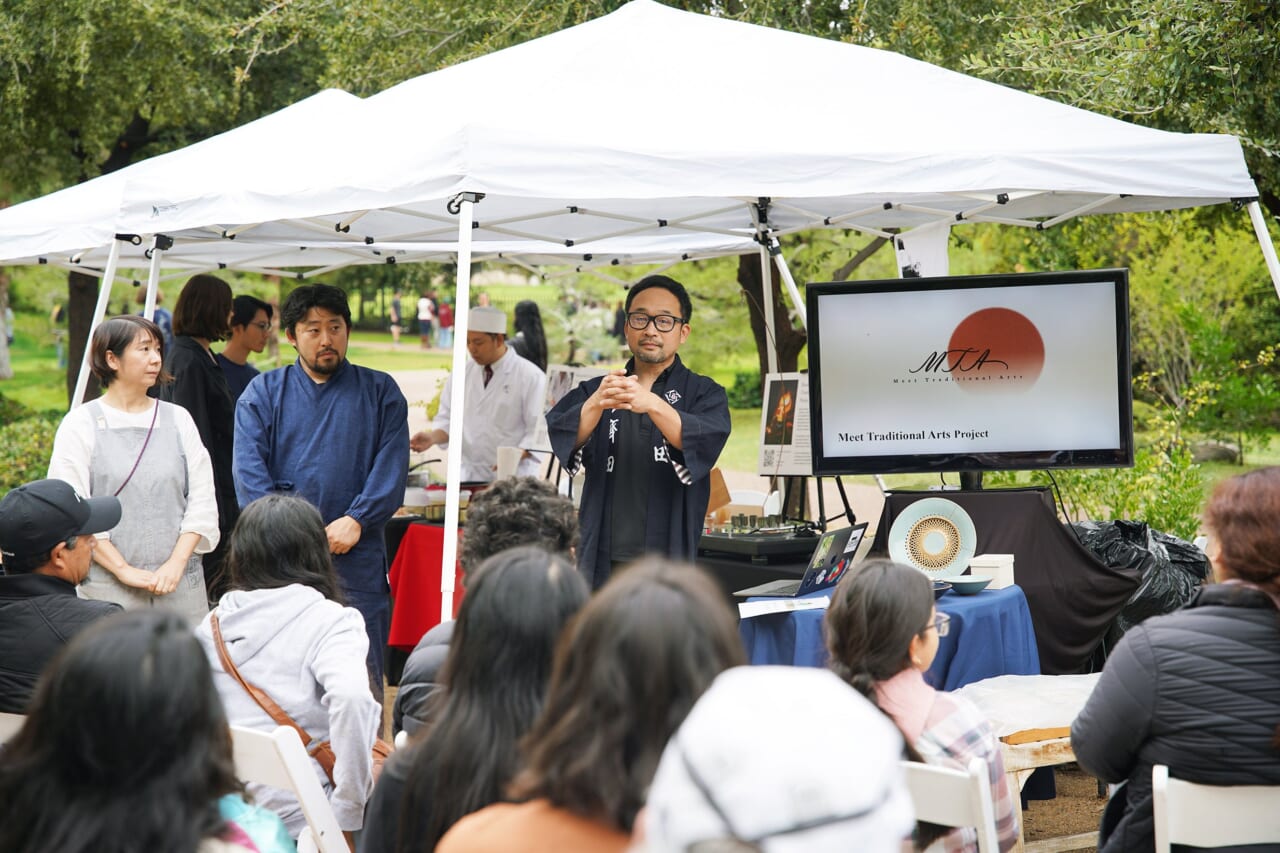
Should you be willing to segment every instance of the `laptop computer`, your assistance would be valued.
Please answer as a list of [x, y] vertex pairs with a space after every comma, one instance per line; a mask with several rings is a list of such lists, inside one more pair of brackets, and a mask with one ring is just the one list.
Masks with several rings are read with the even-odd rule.
[[798, 580], [779, 580], [736, 591], [732, 595], [743, 598], [761, 596], [794, 597], [833, 587], [855, 565], [863, 560], [871, 542], [865, 536], [868, 526], [867, 522], [827, 531], [820, 536], [802, 578]]

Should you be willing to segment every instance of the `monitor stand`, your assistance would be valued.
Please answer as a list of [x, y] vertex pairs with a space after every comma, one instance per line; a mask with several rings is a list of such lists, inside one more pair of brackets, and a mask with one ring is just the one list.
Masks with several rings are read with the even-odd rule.
[[962, 491], [982, 491], [983, 471], [963, 471], [959, 473], [960, 479], [960, 486]]

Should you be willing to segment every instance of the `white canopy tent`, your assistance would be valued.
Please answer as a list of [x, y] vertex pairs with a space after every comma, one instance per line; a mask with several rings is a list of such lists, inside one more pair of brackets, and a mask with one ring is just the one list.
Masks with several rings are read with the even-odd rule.
[[[1043, 230], [1081, 214], [1161, 210], [1230, 202], [1247, 204], [1278, 292], [1280, 270], [1237, 139], [1228, 136], [1166, 133], [1090, 113], [886, 52], [666, 8], [650, 0], [634, 0], [620, 10], [588, 23], [409, 81], [342, 109], [342, 116], [203, 167], [148, 168], [124, 180], [117, 217], [106, 233], [171, 238], [163, 263], [211, 261], [223, 245], [247, 254], [218, 264], [259, 268], [303, 260], [312, 273], [343, 263], [456, 257], [459, 269], [457, 335], [465, 340], [470, 260], [495, 257], [532, 265], [553, 260], [585, 266], [643, 259], [742, 253], [757, 244], [767, 276], [773, 253], [798, 313], [804, 306], [780, 252], [779, 236], [811, 228], [839, 228], [921, 242], [926, 257], [958, 222], [994, 222]], [[122, 242], [77, 236], [78, 259], [63, 245], [11, 255], [0, 238], [0, 257], [101, 263]], [[450, 444], [447, 524], [456, 529], [460, 443]], [[454, 384], [454, 430], [461, 433], [462, 383]], [[461, 372], [466, 354], [457, 346], [452, 367]], [[445, 565], [452, 566], [454, 537], [447, 536]]]

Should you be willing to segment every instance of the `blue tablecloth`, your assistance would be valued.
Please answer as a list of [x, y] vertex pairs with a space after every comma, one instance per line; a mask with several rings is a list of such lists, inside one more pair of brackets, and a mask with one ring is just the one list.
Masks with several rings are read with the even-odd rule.
[[[1017, 585], [999, 590], [985, 590], [973, 596], [961, 596], [949, 591], [937, 603], [937, 609], [951, 617], [949, 635], [941, 638], [935, 659], [925, 678], [937, 689], [952, 690], [972, 682], [1004, 674], [1033, 675], [1040, 673], [1036, 643], [1026, 597]], [[822, 629], [826, 610], [801, 610], [754, 617], [740, 620], [740, 633], [752, 664], [775, 664], [823, 667], [828, 659]], [[816, 598], [832, 594], [830, 589], [803, 597]]]

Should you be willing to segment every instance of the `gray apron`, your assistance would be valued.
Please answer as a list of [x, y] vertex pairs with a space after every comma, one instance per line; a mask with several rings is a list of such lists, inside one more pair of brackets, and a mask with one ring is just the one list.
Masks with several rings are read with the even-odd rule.
[[[187, 503], [188, 480], [187, 462], [170, 405], [160, 402], [154, 428], [142, 459], [138, 461], [148, 431], [146, 427], [109, 428], [99, 401], [85, 404], [93, 419], [95, 440], [90, 463], [90, 491], [93, 496], [112, 495], [125, 481], [137, 461], [137, 468], [117, 497], [122, 505], [121, 522], [109, 532], [111, 541], [130, 565], [153, 573], [170, 555], [178, 539]], [[194, 628], [208, 612], [201, 557], [193, 554], [175, 591], [158, 597], [147, 591], [124, 585], [97, 563], [91, 563], [89, 577], [80, 589], [86, 598], [116, 602], [126, 608], [164, 607], [182, 614]]]

